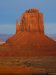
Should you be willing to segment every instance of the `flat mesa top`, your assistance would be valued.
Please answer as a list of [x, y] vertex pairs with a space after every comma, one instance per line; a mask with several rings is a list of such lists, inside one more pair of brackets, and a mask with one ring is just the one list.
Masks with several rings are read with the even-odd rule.
[[39, 11], [37, 8], [33, 8], [25, 11], [27, 12], [25, 13], [33, 13], [34, 12], [35, 13]]

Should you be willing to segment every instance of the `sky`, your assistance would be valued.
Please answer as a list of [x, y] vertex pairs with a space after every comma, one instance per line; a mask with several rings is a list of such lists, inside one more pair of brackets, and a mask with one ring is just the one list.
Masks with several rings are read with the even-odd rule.
[[18, 17], [18, 21], [20, 24], [20, 19], [21, 15], [25, 12], [25, 10], [32, 8], [38, 8], [40, 12], [42, 12], [44, 16], [44, 21], [45, 33], [48, 34], [56, 34], [56, 0], [0, 0], [0, 34], [14, 34], [16, 29], [15, 30], [16, 20]]

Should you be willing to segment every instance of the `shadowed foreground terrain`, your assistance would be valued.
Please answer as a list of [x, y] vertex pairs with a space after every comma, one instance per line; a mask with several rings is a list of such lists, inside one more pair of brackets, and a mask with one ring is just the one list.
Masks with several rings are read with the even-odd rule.
[[[31, 75], [31, 74], [37, 74], [37, 75], [40, 74], [41, 75], [42, 74], [43, 75], [42, 73], [44, 73], [44, 75], [46, 75], [46, 73], [48, 73], [47, 75], [49, 74], [54, 75], [56, 73], [56, 57], [50, 56], [50, 57], [46, 56], [45, 57], [43, 56], [43, 57], [32, 57], [32, 58], [27, 58], [25, 57], [25, 58], [22, 58], [21, 57], [19, 58], [19, 57], [9, 57], [9, 58], [7, 57], [6, 59], [4, 56], [3, 58], [0, 58], [0, 73], [5, 73], [6, 74], [6, 73], [12, 73], [13, 74], [14, 73], [14, 74], [22, 74], [22, 75], [25, 74], [28, 75], [28, 74]], [[41, 73], [41, 74], [40, 73]]]
[[11, 73], [9, 74], [0, 74], [3, 75], [51, 75], [53, 74], [44, 73], [40, 73], [36, 74], [38, 73], [26, 74], [19, 74]]

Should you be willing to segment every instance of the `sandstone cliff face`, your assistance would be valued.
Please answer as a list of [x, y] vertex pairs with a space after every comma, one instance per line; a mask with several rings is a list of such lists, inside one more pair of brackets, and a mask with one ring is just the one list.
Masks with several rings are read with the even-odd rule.
[[[30, 9], [26, 11], [22, 16], [20, 22], [20, 30], [23, 31], [32, 31], [35, 32], [33, 31], [37, 32], [44, 33], [44, 27], [43, 18], [43, 14], [38, 11], [38, 9]], [[17, 27], [16, 31], [17, 30], [16, 32], [18, 32], [18, 26]]]

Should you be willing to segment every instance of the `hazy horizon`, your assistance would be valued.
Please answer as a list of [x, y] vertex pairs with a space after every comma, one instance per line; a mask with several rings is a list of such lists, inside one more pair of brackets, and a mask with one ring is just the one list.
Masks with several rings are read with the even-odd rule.
[[[16, 30], [16, 24], [7, 24], [3, 25], [0, 25], [0, 34], [15, 34]], [[48, 24], [44, 24], [44, 28], [45, 34], [56, 34], [56, 24]], [[53, 29], [53, 25], [55, 26], [54, 28], [54, 32]]]

